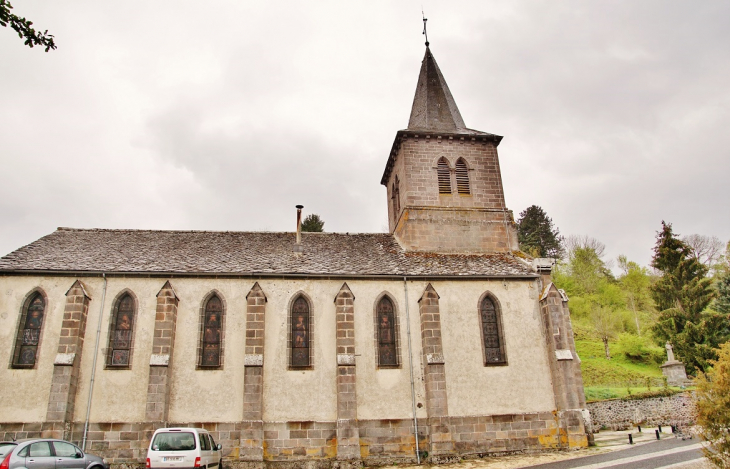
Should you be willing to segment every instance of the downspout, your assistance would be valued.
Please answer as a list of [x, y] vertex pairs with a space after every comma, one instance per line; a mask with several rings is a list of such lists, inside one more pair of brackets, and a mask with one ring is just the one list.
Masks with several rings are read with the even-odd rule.
[[412, 409], [414, 425], [415, 446], [416, 448], [417, 464], [420, 465], [420, 454], [418, 432], [418, 422], [416, 412], [416, 405], [414, 381], [413, 362], [411, 336], [408, 300], [407, 277], [403, 277], [404, 284], [405, 306], [407, 330], [408, 347], [410, 378], [412, 405]]
[[96, 335], [96, 340], [94, 350], [94, 355], [90, 380], [90, 384], [84, 428], [82, 444], [82, 451], [86, 450], [85, 448], [87, 440], [88, 429], [89, 425], [93, 391], [99, 346], [101, 329], [107, 285], [107, 279], [104, 272], [102, 273], [103, 281], [103, 287], [98, 324]]

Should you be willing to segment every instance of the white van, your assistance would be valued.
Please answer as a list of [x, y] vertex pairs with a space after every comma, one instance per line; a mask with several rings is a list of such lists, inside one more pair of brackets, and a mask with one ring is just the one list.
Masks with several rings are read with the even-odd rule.
[[199, 428], [162, 428], [155, 431], [148, 449], [146, 461], [146, 469], [165, 469], [169, 468], [180, 469], [222, 469], [222, 458], [221, 445], [216, 443], [206, 430]]

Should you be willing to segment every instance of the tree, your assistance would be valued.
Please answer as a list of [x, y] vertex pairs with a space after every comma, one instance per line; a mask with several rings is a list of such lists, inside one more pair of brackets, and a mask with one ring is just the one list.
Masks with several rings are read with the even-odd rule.
[[718, 272], [718, 278], [716, 286], [717, 292], [717, 296], [713, 304], [713, 309], [721, 313], [730, 315], [730, 242], [728, 242], [726, 249], [726, 254], [722, 256], [722, 261], [719, 265]]
[[723, 249], [723, 243], [715, 236], [709, 236], [696, 234], [693, 234], [682, 237], [682, 241], [688, 246], [693, 256], [701, 263], [711, 269], [720, 259]]
[[311, 214], [304, 218], [300, 229], [304, 232], [323, 232], [325, 222], [316, 214]]
[[6, 0], [0, 0], [0, 25], [4, 27], [9, 26], [17, 32], [20, 38], [25, 38], [25, 44], [32, 48], [37, 45], [44, 46], [46, 53], [51, 49], [57, 49], [52, 35], [48, 34], [47, 30], [41, 33], [32, 27], [33, 23], [25, 18], [15, 15], [9, 11], [14, 7]]
[[662, 222], [662, 229], [657, 235], [652, 266], [661, 271], [663, 276], [652, 286], [652, 295], [660, 312], [659, 317], [653, 329], [655, 336], [661, 343], [668, 341], [672, 343], [677, 353], [691, 369], [705, 370], [709, 365], [709, 360], [716, 358], [714, 350], [728, 339], [728, 326], [723, 324], [723, 315], [706, 309], [714, 297], [710, 279], [705, 277], [709, 269], [697, 260], [690, 247], [674, 235], [670, 224]]
[[730, 272], [723, 275], [719, 280], [717, 286], [717, 297], [712, 307], [717, 311], [724, 314], [730, 315]]
[[621, 312], [625, 307], [625, 299], [619, 285], [601, 258], [605, 246], [600, 241], [587, 237], [569, 237], [573, 242], [566, 243], [569, 247], [567, 258], [567, 262], [558, 264], [553, 275], [554, 282], [566, 291], [571, 300], [571, 313], [584, 319], [586, 323], [603, 343], [606, 359], [611, 359], [609, 341], [615, 339], [624, 329], [624, 321]]
[[641, 330], [639, 318], [639, 311], [649, 311], [653, 309], [653, 303], [650, 296], [651, 277], [647, 268], [640, 266], [635, 262], [629, 261], [626, 256], [620, 255], [618, 259], [618, 264], [622, 271], [622, 275], [618, 279], [626, 298], [626, 302], [633, 314], [636, 325], [638, 335], [641, 335]]
[[704, 449], [705, 456], [716, 466], [722, 468], [730, 468], [730, 343], [724, 343], [716, 352], [719, 359], [710, 361], [712, 368], [705, 373], [699, 373], [696, 382], [695, 400], [697, 405], [697, 420], [701, 435], [709, 444], [709, 448]]
[[616, 313], [615, 309], [597, 303], [593, 305], [591, 316], [595, 329], [604, 345], [605, 359], [610, 360], [611, 358], [608, 340], [616, 338], [621, 329], [621, 322], [620, 318]]
[[564, 251], [562, 244], [564, 238], [560, 234], [558, 228], [553, 226], [552, 220], [545, 212], [542, 208], [536, 205], [532, 205], [520, 213], [517, 223], [519, 245], [521, 250], [535, 257], [539, 257], [562, 258]]

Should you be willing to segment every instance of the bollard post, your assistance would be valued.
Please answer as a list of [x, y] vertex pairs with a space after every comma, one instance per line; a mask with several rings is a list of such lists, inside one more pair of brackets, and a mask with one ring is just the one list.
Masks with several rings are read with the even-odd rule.
[[630, 434], [628, 435], [629, 439], [629, 444], [632, 445], [634, 444], [632, 434]]
[[676, 432], [676, 427], [677, 426], [673, 425], [671, 427], [672, 434], [675, 434]]
[[642, 433], [642, 430], [640, 425], [638, 425], [637, 428], [638, 428], [638, 432], [641, 433]]
[[656, 438], [658, 440], [660, 440], [660, 432], [659, 430], [655, 430]]
[[662, 430], [662, 426], [660, 425], [658, 425], [658, 430], [661, 434]]

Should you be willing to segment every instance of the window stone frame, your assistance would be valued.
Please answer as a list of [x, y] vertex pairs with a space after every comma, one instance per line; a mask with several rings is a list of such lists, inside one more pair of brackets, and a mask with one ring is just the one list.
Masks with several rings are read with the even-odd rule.
[[[502, 307], [496, 296], [491, 291], [486, 291], [479, 298], [477, 306], [477, 316], [479, 328], [480, 344], [480, 348], [482, 352], [483, 360], [484, 367], [497, 366], [508, 366], [508, 358], [502, 316]], [[484, 333], [484, 325], [482, 319], [482, 305], [486, 299], [490, 299], [495, 308], [496, 321], [497, 325], [497, 331], [502, 359], [500, 362], [488, 362]]]
[[[398, 369], [402, 367], [401, 352], [401, 345], [399, 311], [398, 305], [393, 295], [386, 291], [378, 295], [375, 300], [373, 306], [373, 337], [375, 353], [375, 369]], [[393, 307], [394, 332], [395, 344], [396, 364], [390, 365], [380, 363], [380, 346], [378, 312], [378, 308], [383, 298], [387, 298], [391, 303]]]
[[[9, 368], [22, 370], [25, 369], [36, 369], [39, 361], [39, 355], [43, 339], [43, 332], [49, 310], [49, 305], [48, 298], [44, 290], [40, 287], [35, 287], [27, 293], [21, 304], [20, 314], [17, 325], [13, 349]], [[32, 365], [19, 364], [20, 353], [22, 346], [22, 337], [30, 307], [38, 295], [42, 299], [44, 308], [38, 335], [39, 335], [36, 347], [35, 359]]]
[[[139, 306], [139, 302], [137, 297], [131, 289], [125, 288], [116, 295], [112, 303], [111, 312], [106, 345], [108, 345], [104, 351], [105, 359], [104, 368], [108, 370], [127, 370], [131, 369], [133, 361], [135, 338], [137, 326]], [[131, 331], [130, 338], [128, 363], [125, 365], [112, 365], [113, 343], [113, 336], [119, 312], [119, 307], [122, 300], [127, 294], [132, 298], [133, 305]]]
[[[227, 303], [224, 296], [216, 289], [214, 289], [204, 296], [199, 308], [199, 335], [197, 343], [196, 357], [196, 370], [220, 370], [224, 368], [225, 360], [225, 331], [227, 311]], [[213, 297], [217, 297], [221, 303], [219, 362], [218, 365], [203, 365], [204, 342], [205, 328], [205, 321], [206, 309], [209, 302]]]
[[[315, 325], [313, 301], [305, 292], [300, 290], [292, 295], [287, 306], [287, 341], [286, 345], [287, 351], [287, 369], [293, 371], [314, 370], [314, 354], [315, 334], [314, 329]], [[309, 354], [309, 364], [305, 366], [296, 366], [292, 364], [293, 356], [292, 330], [293, 314], [293, 308], [295, 303], [301, 296], [307, 304], [309, 309], [308, 328], [308, 338], [309, 344], [308, 348]]]

